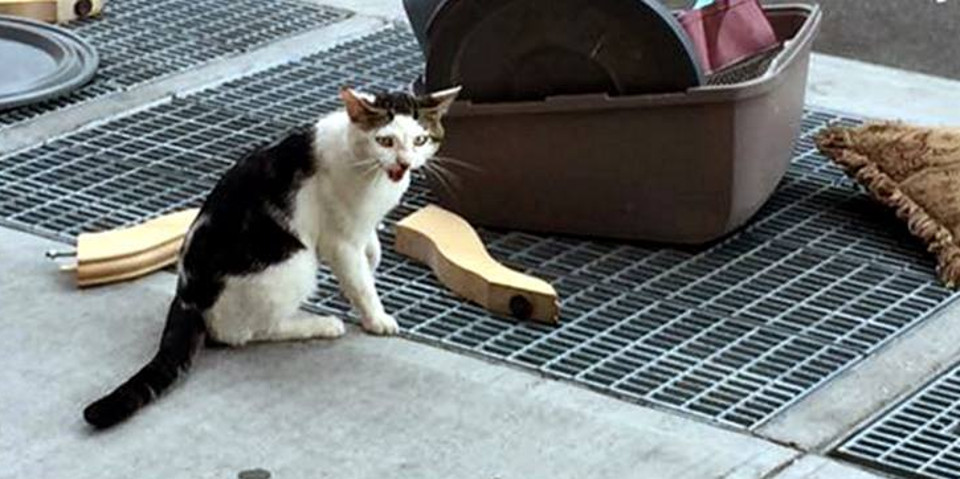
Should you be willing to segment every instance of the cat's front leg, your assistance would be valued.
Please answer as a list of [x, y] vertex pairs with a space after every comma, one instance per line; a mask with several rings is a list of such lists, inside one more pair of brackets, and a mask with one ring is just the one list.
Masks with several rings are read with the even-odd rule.
[[381, 256], [381, 245], [377, 231], [375, 229], [364, 250], [371, 271], [375, 272], [380, 262]]
[[351, 244], [340, 244], [333, 248], [328, 257], [329, 266], [339, 281], [343, 292], [360, 313], [362, 326], [369, 332], [380, 335], [392, 335], [398, 333], [399, 327], [395, 319], [385, 312], [376, 290], [373, 273], [365, 251], [365, 246], [358, 246]]

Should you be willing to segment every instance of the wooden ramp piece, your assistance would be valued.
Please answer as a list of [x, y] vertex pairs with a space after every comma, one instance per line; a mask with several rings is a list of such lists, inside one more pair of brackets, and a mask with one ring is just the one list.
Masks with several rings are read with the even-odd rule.
[[96, 233], [85, 233], [80, 235], [77, 242], [77, 263], [75, 267], [77, 284], [82, 287], [111, 283], [140, 277], [175, 263], [185, 235], [198, 213], [199, 209], [190, 209], [160, 217], [132, 227]]
[[62, 24], [96, 15], [101, 12], [105, 0], [0, 0], [0, 14], [26, 17], [45, 22]]
[[540, 279], [523, 274], [508, 268], [495, 261], [489, 254], [474, 229], [462, 218], [437, 206], [430, 205], [408, 216], [397, 224], [395, 248], [397, 252], [429, 265], [442, 283], [456, 293], [494, 312], [513, 316], [519, 319], [531, 319], [548, 323], [558, 323], [559, 305], [556, 291], [550, 284]]

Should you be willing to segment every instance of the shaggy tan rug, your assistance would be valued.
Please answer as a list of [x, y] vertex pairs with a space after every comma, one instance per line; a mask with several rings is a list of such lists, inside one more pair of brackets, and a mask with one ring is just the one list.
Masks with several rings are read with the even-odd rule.
[[896, 210], [896, 214], [907, 223], [911, 232], [927, 243], [929, 250], [937, 255], [939, 276], [950, 288], [960, 284], [960, 177], [960, 129], [914, 127], [897, 123], [884, 123], [855, 127], [830, 127], [821, 132], [816, 139], [820, 150], [837, 162], [848, 174], [868, 189], [877, 200]]

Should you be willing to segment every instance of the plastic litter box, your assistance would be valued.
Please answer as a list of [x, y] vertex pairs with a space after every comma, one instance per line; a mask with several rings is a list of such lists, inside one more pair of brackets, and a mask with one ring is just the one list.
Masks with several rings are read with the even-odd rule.
[[745, 224], [767, 200], [786, 171], [802, 116], [811, 44], [819, 28], [821, 13], [817, 5], [790, 4], [764, 7], [783, 47], [711, 77], [708, 84], [673, 93], [612, 96], [605, 94], [552, 96], [540, 101], [490, 103], [456, 102], [444, 122], [448, 133], [441, 155], [469, 163], [469, 168], [451, 162], [447, 166], [459, 179], [449, 186], [432, 178], [430, 183], [441, 204], [476, 224], [490, 227], [661, 242], [695, 244], [717, 239]]

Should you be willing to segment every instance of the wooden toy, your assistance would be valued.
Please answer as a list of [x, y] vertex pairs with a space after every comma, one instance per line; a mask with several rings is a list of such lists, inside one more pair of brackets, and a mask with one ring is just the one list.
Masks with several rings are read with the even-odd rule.
[[474, 229], [462, 218], [437, 206], [430, 205], [408, 216], [397, 224], [395, 250], [400, 253], [430, 266], [443, 284], [459, 295], [494, 312], [513, 316], [519, 319], [531, 319], [548, 323], [558, 323], [559, 305], [556, 291], [550, 284], [540, 279], [523, 274], [503, 266], [491, 257]]
[[[176, 262], [185, 235], [198, 213], [199, 209], [191, 209], [165, 215], [136, 226], [97, 233], [83, 233], [78, 238], [76, 252], [76, 263], [62, 268], [62, 270], [76, 272], [77, 286], [84, 287], [106, 284], [137, 278], [171, 265]], [[51, 257], [65, 256], [69, 254], [52, 252], [47, 255]]]
[[26, 17], [45, 22], [61, 24], [98, 15], [102, 10], [105, 0], [0, 0], [0, 14]]

